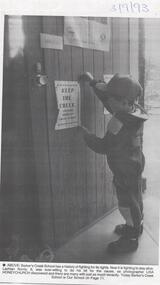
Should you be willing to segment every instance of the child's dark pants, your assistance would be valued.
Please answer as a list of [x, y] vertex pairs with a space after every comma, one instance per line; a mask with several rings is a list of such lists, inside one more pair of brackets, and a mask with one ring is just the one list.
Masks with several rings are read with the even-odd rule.
[[[140, 163], [125, 160], [125, 161], [121, 160], [120, 163], [116, 163], [115, 162], [116, 167], [112, 170], [114, 175], [113, 181], [116, 188], [118, 203], [119, 208], [126, 208], [130, 209], [130, 211], [133, 223], [135, 230], [135, 235], [139, 235], [140, 231], [140, 227], [143, 219], [143, 203], [142, 199], [141, 178], [141, 174], [143, 170], [144, 166], [144, 160]], [[113, 167], [113, 162], [112, 165]]]

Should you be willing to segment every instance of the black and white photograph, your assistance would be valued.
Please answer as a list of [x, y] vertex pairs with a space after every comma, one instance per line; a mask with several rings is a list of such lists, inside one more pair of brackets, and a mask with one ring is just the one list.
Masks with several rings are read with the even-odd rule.
[[31, 262], [42, 263], [136, 265], [159, 266], [159, 238], [160, 134], [159, 129], [160, 117], [160, 18], [102, 17], [86, 15], [75, 16], [58, 15], [4, 15], [3, 66], [2, 103], [0, 216], [0, 262]]

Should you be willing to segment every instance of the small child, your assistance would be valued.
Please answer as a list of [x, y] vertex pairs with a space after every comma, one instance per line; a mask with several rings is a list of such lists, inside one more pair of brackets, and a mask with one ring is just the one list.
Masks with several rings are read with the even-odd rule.
[[138, 237], [143, 233], [143, 207], [141, 187], [141, 175], [144, 168], [144, 157], [141, 146], [143, 122], [147, 119], [147, 115], [144, 109], [137, 103], [139, 98], [142, 94], [142, 88], [138, 81], [134, 80], [131, 76], [123, 76], [116, 74], [112, 77], [108, 84], [102, 81], [96, 81], [90, 73], [86, 72], [80, 76], [80, 80], [88, 81], [93, 88], [94, 92], [101, 101], [105, 107], [112, 115], [107, 127], [107, 131], [104, 137], [100, 138], [94, 135], [89, 133], [87, 129], [81, 126], [80, 128], [87, 146], [97, 153], [106, 154], [107, 158], [108, 164], [113, 174], [113, 182], [115, 186], [117, 195], [119, 211], [125, 220], [125, 224], [117, 225], [115, 229], [116, 233], [121, 236], [117, 241], [111, 242], [108, 246], [108, 251], [111, 253], [122, 253], [134, 251], [138, 248]]

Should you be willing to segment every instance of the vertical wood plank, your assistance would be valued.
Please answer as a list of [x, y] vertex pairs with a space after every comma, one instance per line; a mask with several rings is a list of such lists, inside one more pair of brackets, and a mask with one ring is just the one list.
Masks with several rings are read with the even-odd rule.
[[[103, 212], [104, 191], [104, 181], [106, 177], [104, 161], [104, 155], [96, 154], [96, 178], [97, 206], [97, 216], [99, 217]], [[95, 108], [96, 128], [96, 134], [99, 138], [104, 136], [104, 110], [103, 105], [97, 97], [95, 99]], [[94, 56], [94, 72], [95, 78], [102, 79], [103, 79], [103, 52], [99, 51], [95, 51], [93, 52]]]
[[130, 18], [129, 21], [129, 27], [130, 45], [130, 74], [131, 74], [137, 79], [139, 78], [138, 63], [138, 55], [139, 45], [138, 28], [138, 19], [132, 18]]
[[112, 49], [112, 59], [113, 73], [120, 72], [121, 72], [120, 59], [120, 43], [119, 39], [120, 35], [120, 22], [119, 24], [120, 19], [116, 18], [113, 19], [112, 32], [112, 44], [113, 42]]
[[[62, 130], [59, 132], [61, 132], [63, 143], [63, 183], [65, 190], [65, 209], [66, 237], [67, 239], [76, 232], [77, 228], [77, 222], [78, 216], [75, 198], [76, 186], [76, 158], [75, 160], [76, 154], [76, 141], [75, 128], [68, 129]], [[63, 50], [59, 56], [60, 78], [62, 80], [72, 80], [72, 57], [71, 46], [64, 46]], [[60, 20], [61, 22], [61, 30], [63, 33], [64, 19], [63, 17], [57, 19], [60, 27]]]
[[[87, 224], [93, 221], [96, 217], [97, 212], [96, 211], [96, 198], [97, 200], [96, 193], [96, 156], [94, 152], [88, 149], [87, 148], [86, 159], [86, 173], [87, 177], [86, 179], [87, 201], [87, 205], [88, 215]], [[85, 84], [84, 88], [85, 104], [85, 109], [84, 118], [83, 120], [85, 125], [90, 131], [94, 133], [96, 132], [95, 117], [95, 98], [94, 94], [92, 90], [88, 85], [89, 84]], [[92, 73], [93, 75], [93, 51], [86, 49], [83, 50], [84, 71], [88, 71]]]
[[[111, 210], [116, 204], [115, 193], [113, 192], [112, 177], [113, 176], [107, 162], [107, 158], [105, 158], [105, 171], [106, 171], [104, 196], [104, 206], [107, 211]], [[110, 24], [110, 47], [109, 52], [104, 52], [104, 74], [113, 74], [113, 24], [114, 18], [109, 18]], [[112, 115], [108, 114], [104, 116], [104, 132], [108, 131], [107, 130], [107, 125]]]
[[[77, 230], [82, 228], [86, 223], [87, 215], [87, 206], [86, 185], [86, 171], [85, 173], [86, 167], [86, 148], [80, 134], [78, 133], [76, 128], [75, 127], [74, 134], [75, 132], [76, 142], [76, 150], [75, 154], [76, 166], [76, 174], [75, 178], [76, 180], [74, 192], [75, 206], [77, 209], [77, 214], [78, 214], [76, 222], [77, 224]], [[76, 81], [77, 81], [80, 74], [82, 74], [83, 70], [83, 57], [82, 48], [76, 47], [72, 47], [72, 79]], [[81, 103], [81, 111], [84, 107], [84, 90], [82, 86], [81, 87], [81, 95], [80, 93], [81, 99], [80, 97]]]
[[109, 21], [110, 29], [110, 38], [109, 51], [104, 51], [103, 54], [103, 73], [106, 74], [112, 74], [113, 67], [112, 56], [113, 42], [112, 44], [113, 36], [113, 20], [112, 18], [108, 18], [107, 21]]
[[138, 19], [139, 35], [139, 53], [138, 57], [139, 61], [139, 81], [143, 89], [143, 97], [142, 95], [139, 101], [142, 106], [144, 105], [144, 96], [145, 80], [145, 41], [144, 28], [145, 30], [144, 23], [144, 19]]
[[128, 35], [129, 35], [128, 30], [128, 19], [122, 18], [115, 18], [113, 21], [113, 71], [114, 73], [118, 72], [122, 74], [128, 73], [129, 61], [129, 55], [128, 40], [129, 42]]
[[[63, 172], [63, 154], [59, 152], [59, 148], [57, 148], [61, 146], [61, 133], [54, 130], [54, 126], [57, 114], [57, 103], [55, 90], [54, 85], [54, 80], [60, 80], [59, 73], [59, 51], [52, 49], [43, 49], [44, 55], [45, 72], [48, 77], [48, 83], [46, 103], [47, 112], [49, 144], [49, 152], [51, 172], [52, 190], [53, 198], [52, 202], [54, 209], [54, 216], [52, 217], [54, 224], [55, 245], [56, 247], [61, 243], [65, 242], [66, 238], [65, 231], [65, 206], [64, 187], [62, 178]], [[57, 24], [56, 17], [51, 17], [45, 16], [47, 17], [43, 17], [42, 28], [43, 33], [52, 34], [58, 34], [58, 29]]]
[[129, 66], [130, 62], [129, 56], [130, 58], [129, 41], [129, 23], [128, 18], [120, 18], [119, 21], [119, 38], [117, 39], [119, 43], [120, 53], [120, 59], [119, 57], [120, 63], [120, 72], [123, 74], [128, 74], [129, 72]]

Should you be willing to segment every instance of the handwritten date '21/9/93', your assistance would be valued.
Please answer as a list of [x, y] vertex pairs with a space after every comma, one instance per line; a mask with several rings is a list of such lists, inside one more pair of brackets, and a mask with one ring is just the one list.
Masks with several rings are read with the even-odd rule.
[[149, 12], [149, 8], [147, 4], [145, 3], [134, 2], [130, 1], [131, 2], [118, 2], [114, 4], [113, 5], [111, 11], [113, 12], [117, 12], [122, 14], [131, 13], [135, 14], [138, 13], [138, 14], [141, 13], [145, 13]]

